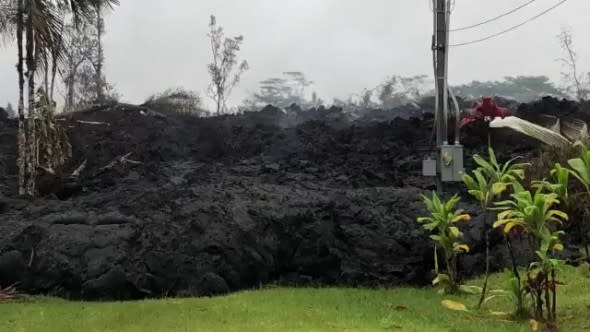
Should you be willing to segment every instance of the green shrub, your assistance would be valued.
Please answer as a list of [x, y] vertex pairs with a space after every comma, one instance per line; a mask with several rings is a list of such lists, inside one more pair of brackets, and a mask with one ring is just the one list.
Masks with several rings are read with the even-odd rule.
[[[444, 203], [433, 191], [432, 198], [422, 195], [423, 201], [430, 213], [430, 217], [420, 217], [416, 220], [423, 225], [423, 228], [433, 233], [430, 237], [435, 243], [434, 253], [437, 277], [433, 280], [433, 285], [440, 287], [442, 292], [449, 293], [453, 293], [457, 291], [458, 287], [457, 262], [457, 256], [464, 252], [469, 252], [469, 246], [459, 241], [463, 234], [455, 224], [465, 221], [470, 221], [471, 217], [460, 209], [456, 209], [457, 204], [461, 201], [457, 194]], [[438, 248], [441, 248], [445, 261], [446, 273], [440, 273], [438, 263]]]

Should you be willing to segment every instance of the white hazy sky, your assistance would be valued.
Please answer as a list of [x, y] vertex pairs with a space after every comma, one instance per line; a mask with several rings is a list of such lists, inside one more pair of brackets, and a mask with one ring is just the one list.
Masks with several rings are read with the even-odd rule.
[[[116, 86], [124, 101], [138, 103], [154, 92], [181, 86], [205, 94], [209, 80], [206, 65], [211, 58], [207, 35], [209, 15], [214, 14], [228, 35], [244, 35], [245, 41], [241, 55], [251, 66], [230, 99], [230, 105], [236, 105], [257, 88], [258, 82], [286, 71], [303, 71], [315, 84], [309, 91], [314, 90], [326, 101], [378, 85], [388, 75], [432, 74], [432, 58], [430, 46], [432, 30], [432, 16], [428, 0], [123, 0], [120, 4], [107, 18], [105, 45], [107, 79]], [[557, 60], [561, 55], [557, 35], [562, 27], [569, 27], [573, 31], [581, 69], [590, 71], [590, 45], [587, 41], [589, 27], [590, 0], [570, 0], [545, 16], [503, 36], [478, 44], [451, 49], [449, 74], [451, 83], [499, 79], [507, 75], [546, 75], [559, 82], [562, 66]], [[528, 0], [456, 0], [452, 21], [454, 27], [477, 23], [521, 5]], [[531, 5], [505, 18], [469, 31], [452, 33], [451, 42], [469, 41], [501, 31], [532, 17], [555, 4], [559, 0], [538, 0]], [[0, 106], [17, 99], [16, 54], [14, 46], [0, 48]]]

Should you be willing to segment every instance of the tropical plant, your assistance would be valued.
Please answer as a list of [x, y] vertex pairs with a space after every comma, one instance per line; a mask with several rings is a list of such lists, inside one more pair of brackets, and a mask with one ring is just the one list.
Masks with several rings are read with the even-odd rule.
[[[497, 220], [494, 224], [495, 228], [502, 228], [505, 234], [516, 228], [520, 228], [532, 236], [532, 247], [538, 260], [530, 264], [527, 271], [527, 278], [524, 289], [531, 297], [534, 304], [535, 320], [546, 320], [552, 325], [556, 319], [556, 299], [557, 289], [556, 272], [565, 262], [552, 256], [553, 251], [562, 251], [564, 247], [559, 238], [565, 232], [554, 230], [553, 224], [560, 224], [568, 220], [568, 215], [564, 212], [554, 208], [560, 203], [557, 194], [552, 192], [547, 193], [543, 190], [546, 186], [538, 186], [534, 193], [524, 189], [521, 185], [516, 185], [510, 200], [495, 203], [501, 211], [497, 216]], [[544, 313], [543, 304], [546, 304], [546, 316]]]
[[577, 158], [569, 159], [568, 163], [572, 170], [572, 174], [584, 185], [588, 193], [590, 193], [590, 152], [584, 143], [580, 141], [573, 144], [581, 149], [581, 155]]
[[[578, 141], [573, 146], [580, 148], [579, 157], [568, 160], [568, 163], [571, 168], [570, 172], [584, 187], [587, 194], [586, 199], [590, 198], [590, 152], [584, 142]], [[586, 235], [583, 240], [587, 243], [583, 243], [587, 261], [590, 262], [590, 251], [588, 242], [590, 242]], [[578, 205], [583, 205], [584, 215], [588, 215], [589, 211], [586, 200]], [[583, 225], [581, 219], [578, 223], [579, 227], [578, 229], [581, 234], [586, 233], [582, 226], [587, 226], [587, 222]]]
[[[461, 198], [457, 194], [444, 203], [437, 194], [433, 192], [432, 198], [422, 195], [423, 201], [431, 216], [417, 218], [418, 223], [422, 224], [423, 228], [433, 233], [430, 237], [435, 243], [434, 250], [436, 277], [433, 281], [433, 285], [440, 287], [442, 292], [453, 293], [458, 290], [457, 258], [460, 253], [469, 252], [469, 246], [459, 241], [463, 234], [456, 225], [457, 223], [471, 220], [471, 217], [460, 209], [455, 209]], [[439, 269], [438, 258], [438, 247], [442, 250], [445, 262], [446, 273], [441, 273]]]
[[[490, 205], [506, 191], [512, 184], [519, 183], [524, 179], [524, 169], [527, 164], [514, 162], [519, 158], [514, 158], [502, 164], [498, 162], [493, 149], [488, 148], [489, 160], [484, 159], [481, 155], [473, 155], [474, 161], [479, 167], [473, 171], [473, 176], [466, 174], [463, 175], [463, 181], [467, 186], [469, 194], [473, 196], [480, 204], [482, 211], [485, 230], [486, 256], [485, 276], [478, 307], [482, 305], [486, 297], [487, 288], [490, 270], [489, 257], [489, 234], [491, 227], [487, 221]], [[505, 239], [510, 252], [513, 266], [513, 273], [520, 279], [510, 241], [506, 235]]]

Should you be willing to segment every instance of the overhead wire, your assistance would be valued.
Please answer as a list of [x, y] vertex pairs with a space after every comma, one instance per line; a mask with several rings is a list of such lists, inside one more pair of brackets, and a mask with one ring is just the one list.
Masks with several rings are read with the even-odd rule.
[[488, 36], [483, 38], [478, 39], [466, 42], [454, 44], [449, 45], [449, 47], [456, 47], [469, 45], [486, 41], [505, 34], [523, 26], [526, 24], [531, 22], [543, 16], [567, 2], [569, 0], [561, 0], [561, 1], [549, 8], [527, 20], [510, 28]]
[[462, 31], [478, 27], [495, 21], [512, 14], [528, 6], [537, 1], [538, 0], [531, 0], [509, 11], [492, 18], [491, 18], [479, 23], [463, 27], [450, 29], [449, 31], [452, 32]]

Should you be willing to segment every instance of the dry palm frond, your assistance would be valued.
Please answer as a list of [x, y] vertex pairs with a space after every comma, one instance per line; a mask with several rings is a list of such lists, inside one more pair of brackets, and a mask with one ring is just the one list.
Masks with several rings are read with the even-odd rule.
[[568, 146], [572, 144], [572, 142], [559, 133], [547, 128], [538, 125], [514, 116], [510, 116], [503, 119], [495, 118], [490, 124], [490, 128], [509, 128], [511, 129], [538, 140], [548, 145], [556, 147], [564, 146]]
[[11, 300], [17, 299], [19, 296], [18, 292], [16, 291], [16, 287], [17, 283], [12, 285], [5, 288], [0, 287], [0, 302], [5, 302]]
[[561, 129], [561, 133], [566, 137], [572, 141], [584, 141], [589, 139], [589, 133], [588, 126], [586, 122], [578, 119], [567, 120], [562, 122]]

